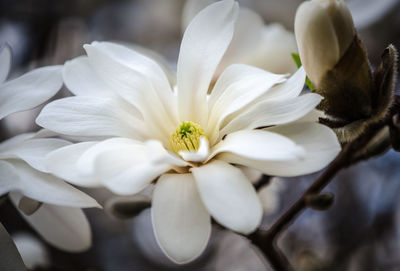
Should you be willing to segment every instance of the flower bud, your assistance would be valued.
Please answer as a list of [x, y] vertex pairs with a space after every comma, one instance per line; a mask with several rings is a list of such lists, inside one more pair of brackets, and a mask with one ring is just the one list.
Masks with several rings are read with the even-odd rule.
[[331, 193], [324, 193], [320, 194], [314, 194], [308, 195], [305, 197], [306, 205], [311, 208], [315, 210], [320, 210], [320, 211], [329, 209], [332, 205], [334, 202], [334, 195]]
[[309, 78], [316, 88], [318, 88], [322, 79], [327, 72], [333, 68], [338, 63], [352, 43], [355, 36], [353, 20], [349, 10], [343, 0], [312, 0], [307, 1], [300, 5], [297, 11], [295, 19], [295, 33], [301, 59], [305, 69]]
[[372, 108], [372, 94], [373, 82], [371, 68], [363, 45], [357, 35], [350, 12], [343, 0], [313, 0], [302, 3], [297, 11], [295, 21], [295, 32], [299, 49], [300, 57], [308, 77], [315, 87], [315, 92], [325, 97], [319, 106], [330, 118], [348, 124], [371, 116]]

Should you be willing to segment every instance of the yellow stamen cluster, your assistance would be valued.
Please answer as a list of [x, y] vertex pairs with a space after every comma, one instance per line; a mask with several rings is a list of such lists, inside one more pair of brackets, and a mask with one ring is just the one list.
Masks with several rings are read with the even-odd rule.
[[197, 151], [199, 147], [200, 143], [200, 137], [207, 137], [204, 132], [204, 131], [199, 124], [189, 121], [185, 122], [185, 120], [176, 130], [171, 136], [170, 143], [172, 150], [178, 153], [181, 151]]

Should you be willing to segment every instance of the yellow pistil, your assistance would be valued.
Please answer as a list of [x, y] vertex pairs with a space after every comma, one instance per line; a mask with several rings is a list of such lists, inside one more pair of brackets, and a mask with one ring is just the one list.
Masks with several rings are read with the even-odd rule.
[[200, 143], [200, 138], [203, 137], [207, 138], [203, 130], [199, 124], [189, 121], [185, 122], [185, 120], [176, 130], [171, 136], [170, 143], [172, 150], [177, 153], [181, 151], [197, 151], [199, 147]]

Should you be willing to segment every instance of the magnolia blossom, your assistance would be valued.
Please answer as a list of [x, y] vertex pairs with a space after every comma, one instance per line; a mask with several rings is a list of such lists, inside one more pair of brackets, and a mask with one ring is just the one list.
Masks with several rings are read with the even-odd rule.
[[296, 13], [295, 22], [295, 30], [297, 42], [301, 59], [308, 76], [315, 86], [318, 88], [323, 77], [328, 71], [332, 70], [349, 48], [356, 34], [352, 17], [349, 9], [343, 0], [313, 0], [303, 2], [299, 7]]
[[[79, 190], [66, 183], [62, 180], [52, 175], [48, 174], [45, 165], [45, 156], [50, 152], [66, 145], [64, 140], [48, 138], [41, 138], [41, 133], [28, 133], [19, 135], [0, 143], [0, 196], [8, 193], [13, 203], [18, 206], [22, 197], [28, 197], [23, 200], [39, 207], [37, 211], [30, 215], [21, 214], [27, 221], [43, 238], [53, 245], [65, 250], [74, 251], [84, 250], [90, 246], [91, 236], [88, 221], [80, 208], [98, 206], [96, 201]], [[57, 93], [62, 85], [61, 66], [50, 66], [37, 69], [13, 80], [4, 82], [9, 72], [11, 64], [11, 49], [6, 45], [0, 52], [0, 119], [12, 113], [33, 108], [44, 102]]]
[[322, 99], [315, 93], [301, 95], [306, 73], [301, 69], [288, 79], [283, 75], [274, 74], [258, 68], [242, 64], [231, 65], [219, 76], [210, 94], [207, 94], [215, 71], [232, 39], [239, 6], [233, 1], [227, 0], [212, 4], [197, 14], [185, 31], [181, 45], [177, 68], [177, 85], [173, 88], [157, 62], [135, 51], [121, 45], [105, 42], [95, 42], [84, 46], [87, 54], [66, 63], [63, 72], [64, 84], [77, 96], [57, 100], [47, 105], [36, 120], [39, 125], [61, 134], [90, 138], [86, 141], [61, 148], [47, 155], [47, 167], [50, 172], [75, 184], [88, 187], [105, 186], [117, 194], [128, 195], [138, 193], [151, 183], [155, 183], [151, 209], [154, 232], [160, 246], [168, 257], [178, 263], [186, 263], [199, 256], [206, 246], [211, 233], [211, 216], [220, 224], [234, 231], [245, 234], [251, 233], [259, 226], [262, 218], [262, 206], [256, 192], [243, 168], [251, 167], [269, 175], [290, 176], [305, 174], [319, 170], [328, 164], [340, 150], [335, 134], [328, 128], [315, 122], [309, 114]]
[[[240, 63], [250, 65], [276, 73], [292, 73], [296, 71], [296, 66], [291, 56], [292, 53], [297, 52], [296, 40], [293, 33], [285, 29], [282, 25], [275, 23], [265, 25], [261, 16], [249, 9], [245, 8], [241, 8], [238, 15], [232, 41], [229, 46], [216, 71], [216, 76], [219, 76], [225, 68], [232, 64]], [[207, 6], [215, 2], [214, 0], [187, 0], [184, 5], [182, 17], [182, 30], [183, 32], [197, 13]]]

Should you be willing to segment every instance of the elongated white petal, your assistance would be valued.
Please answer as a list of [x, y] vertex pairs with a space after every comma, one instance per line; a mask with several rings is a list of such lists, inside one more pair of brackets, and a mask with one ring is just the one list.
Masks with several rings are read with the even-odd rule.
[[11, 48], [6, 44], [5, 46], [1, 48], [0, 55], [0, 84], [2, 84], [6, 79], [9, 73], [11, 66], [12, 57]]
[[311, 122], [318, 123], [320, 118], [326, 118], [326, 114], [322, 111], [315, 109], [300, 119], [295, 122]]
[[35, 136], [35, 133], [23, 133], [10, 138], [0, 143], [0, 154], [1, 152], [5, 152], [9, 149], [13, 148], [18, 145], [22, 142]]
[[43, 172], [47, 172], [45, 161], [45, 157], [48, 153], [52, 151], [70, 144], [69, 142], [61, 139], [49, 138], [37, 138], [35, 139], [29, 139], [19, 143], [19, 144], [0, 153], [0, 159], [7, 159], [18, 158], [25, 161], [31, 166], [36, 169]]
[[49, 66], [47, 67], [39, 68], [32, 71], [13, 80], [7, 82], [0, 86], [0, 119], [12, 113], [33, 108], [41, 104], [56, 94], [62, 86], [61, 66]]
[[297, 160], [306, 154], [305, 153], [304, 149], [289, 138], [276, 133], [260, 130], [241, 130], [225, 136], [227, 137], [215, 146], [214, 146], [208, 159], [212, 159], [215, 155], [226, 152], [232, 153], [245, 159], [259, 160], [264, 161], [290, 161]]
[[240, 169], [249, 181], [254, 184], [255, 183], [261, 178], [263, 174], [258, 170], [245, 166], [237, 165], [236, 167]]
[[12, 235], [13, 240], [22, 258], [25, 265], [29, 270], [33, 270], [36, 268], [48, 268], [50, 264], [49, 256], [47, 249], [42, 241], [35, 236], [29, 233], [21, 232]]
[[274, 87], [263, 96], [262, 99], [266, 98], [271, 99], [288, 99], [293, 98], [299, 96], [304, 87], [306, 76], [306, 75], [305, 71], [303, 67], [300, 67], [287, 81]]
[[83, 143], [72, 144], [58, 149], [50, 153], [45, 157], [47, 169], [48, 169], [50, 173], [71, 183], [77, 185], [85, 187], [97, 187], [102, 184], [93, 176], [87, 175], [80, 172], [77, 164], [82, 155], [89, 149], [94, 146], [98, 142], [81, 142]]
[[148, 79], [157, 95], [160, 99], [170, 117], [175, 120], [177, 119], [177, 107], [176, 100], [173, 94], [167, 75], [159, 64], [151, 58], [135, 50], [133, 47], [129, 48], [119, 44], [107, 42], [98, 42], [91, 45], [101, 49], [114, 59], [139, 73], [144, 77]]
[[319, 104], [322, 99], [321, 95], [310, 93], [295, 98], [282, 100], [283, 99], [276, 100], [270, 99], [266, 99], [254, 105], [236, 117], [223, 128], [220, 133], [220, 137], [235, 131], [263, 127], [288, 123], [301, 118], [310, 112]]
[[140, 144], [140, 141], [138, 141], [126, 138], [112, 138], [100, 142], [94, 145], [85, 151], [77, 161], [77, 165], [78, 169], [81, 173], [86, 175], [93, 176], [95, 171], [94, 166], [96, 160], [99, 155], [104, 152], [117, 149], [122, 149], [133, 144]]
[[257, 35], [259, 39], [257, 45], [259, 46], [251, 51], [247, 51], [247, 57], [244, 63], [264, 69], [272, 72], [281, 74], [286, 73], [294, 73], [297, 69], [295, 62], [294, 62], [291, 54], [297, 52], [297, 46], [294, 33], [285, 29], [282, 25], [275, 23], [264, 25]]
[[39, 125], [48, 129], [62, 134], [78, 136], [124, 136], [136, 138], [136, 137], [143, 138], [143, 122], [131, 114], [130, 108], [125, 107], [115, 99], [109, 98], [89, 96], [77, 96], [57, 100], [45, 106], [36, 120]]
[[279, 176], [292, 176], [308, 174], [320, 170], [329, 164], [336, 156], [340, 152], [341, 148], [335, 133], [329, 128], [321, 124], [311, 122], [305, 123], [298, 122], [300, 123], [296, 123], [270, 128], [269, 130], [286, 136], [304, 148], [306, 153], [305, 157], [296, 163], [285, 162], [276, 167], [272, 175]]
[[89, 60], [87, 56], [81, 56], [66, 62], [64, 65], [62, 73], [64, 82], [67, 87], [74, 95], [79, 96], [105, 96], [112, 95], [112, 91], [108, 85], [95, 73], [93, 69], [90, 65]]
[[268, 175], [286, 177], [299, 176], [315, 172], [327, 166], [336, 156], [340, 150], [340, 145], [334, 132], [329, 128], [321, 124], [309, 122], [296, 122], [296, 123], [279, 126], [267, 129], [267, 130], [279, 133], [289, 138], [304, 149], [305, 154], [303, 158], [297, 160], [279, 161], [259, 161], [252, 159], [244, 159], [240, 156], [229, 153], [224, 153], [219, 156], [219, 158], [231, 163], [236, 163], [248, 166], [259, 170]]
[[180, 151], [179, 154], [184, 160], [194, 162], [202, 162], [208, 157], [209, 153], [209, 145], [208, 141], [205, 137], [201, 137], [200, 140], [199, 148], [196, 152], [184, 151]]
[[[142, 162], [142, 163], [134, 165], [128, 170], [126, 170], [115, 175], [110, 174], [111, 170], [115, 171], [115, 167], [109, 170], [98, 171], [108, 173], [102, 178], [103, 185], [109, 189], [116, 194], [123, 195], [132, 195], [140, 192], [146, 188], [153, 181], [162, 174], [172, 168], [168, 165], [163, 164], [161, 165], [155, 165], [149, 162]], [[100, 169], [100, 166], [105, 166], [104, 160], [98, 163]]]
[[[92, 238], [90, 226], [86, 217], [80, 208], [51, 205], [52, 204], [43, 204], [34, 214], [27, 216], [21, 212], [20, 213], [23, 218], [50, 244], [60, 249], [72, 252], [79, 252], [87, 250], [91, 246]], [[11, 193], [10, 197], [13, 203], [17, 206], [21, 195], [18, 193]]]
[[77, 189], [52, 175], [40, 172], [32, 168], [27, 164], [21, 161], [15, 160], [10, 160], [6, 162], [1, 160], [2, 168], [2, 180], [3, 179], [0, 185], [0, 190], [2, 194], [8, 192], [17, 191], [30, 198], [43, 202], [51, 204], [75, 207], [99, 207], [99, 205], [94, 199]]
[[166, 174], [159, 179], [154, 190], [151, 211], [154, 232], [158, 243], [166, 255], [175, 262], [181, 264], [192, 261], [200, 255], [204, 250], [208, 242], [211, 232], [211, 225], [210, 216], [204, 206], [199, 196], [192, 174]]
[[209, 5], [215, 2], [214, 0], [200, 0], [202, 1], [196, 0], [188, 0], [186, 1], [185, 1], [182, 13], [182, 17], [181, 32], [184, 33], [187, 27], [196, 15], [202, 10]]
[[209, 134], [210, 143], [213, 144], [218, 137], [219, 130], [222, 125], [225, 118], [249, 104], [266, 92], [274, 85], [281, 82], [285, 79], [284, 75], [277, 75], [257, 68], [242, 64], [235, 64], [227, 68], [219, 78], [210, 96], [209, 102], [210, 114], [207, 130]]
[[[95, 70], [120, 96], [133, 105], [140, 111], [148, 128], [151, 132], [152, 138], [156, 138], [160, 140], [164, 140], [164, 144], [168, 142], [166, 139], [172, 132], [176, 125], [168, 110], [164, 106], [156, 89], [156, 83], [151, 80], [154, 78], [150, 78], [144, 72], [151, 73], [150, 69], [144, 71], [140, 71], [127, 64], [114, 50], [112, 51], [100, 43], [95, 42], [91, 45], [85, 45], [84, 47], [89, 57], [89, 61]], [[129, 61], [134, 61], [130, 55], [125, 55]], [[169, 85], [167, 81], [166, 85], [168, 93]], [[177, 107], [167, 107], [173, 109]], [[123, 47], [119, 45], [114, 45], [117, 46]], [[125, 50], [130, 50], [125, 48]]]
[[206, 96], [214, 73], [232, 38], [234, 31], [234, 25], [238, 11], [238, 4], [230, 0], [224, 0], [211, 5], [199, 12], [186, 29], [182, 40], [178, 62], [177, 71], [178, 101], [179, 113], [181, 121], [191, 120], [205, 127], [207, 116], [207, 109]]
[[[95, 169], [94, 167], [96, 160], [101, 154], [109, 151], [122, 150], [129, 148], [129, 150], [134, 149], [141, 150], [137, 154], [132, 162], [136, 161], [145, 160], [149, 161], [150, 160], [156, 163], [165, 163], [174, 165], [179, 166], [184, 166], [187, 164], [177, 157], [171, 157], [171, 154], [168, 153], [159, 142], [153, 141], [143, 142], [126, 138], [110, 138], [112, 139], [105, 140], [96, 144], [83, 153], [77, 162], [78, 169], [82, 174], [91, 175], [95, 173]], [[146, 150], [150, 151], [146, 154]]]
[[262, 217], [262, 206], [255, 190], [251, 183], [244, 175], [241, 170], [225, 162], [216, 160], [205, 165], [191, 170], [196, 181], [197, 187], [199, 191], [201, 199], [209, 212], [219, 223], [228, 228], [244, 234], [248, 234], [252, 232], [260, 225]]
[[152, 162], [167, 154], [168, 155], [159, 142], [145, 142], [147, 143], [127, 144], [104, 151], [98, 154], [95, 160], [94, 171], [97, 178], [101, 180], [104, 185], [116, 194], [125, 195], [135, 194], [142, 190], [161, 174], [167, 171], [171, 168], [172, 165]]
[[14, 167], [9, 163], [5, 161], [0, 160], [0, 196], [5, 194], [15, 189], [20, 178], [19, 177]]
[[111, 190], [116, 193], [125, 195], [132, 194], [139, 192], [162, 173], [168, 170], [173, 166], [186, 166], [186, 163], [166, 151], [160, 142], [154, 141], [141, 142], [125, 138], [112, 138], [93, 145], [84, 152], [77, 161], [77, 166], [78, 170], [82, 175], [100, 182]]
[[[235, 27], [234, 35], [231, 43], [230, 44], [217, 69], [216, 75], [220, 75], [228, 66], [237, 63], [252, 65], [251, 61], [253, 60], [251, 57], [254, 52], [255, 54], [260, 46], [267, 46], [262, 40], [263, 36], [264, 24], [262, 17], [251, 10], [244, 7], [241, 7], [239, 11], [238, 18]], [[269, 63], [269, 59], [265, 58], [261, 61]]]
[[[125, 47], [130, 48], [140, 54], [144, 56], [149, 58], [157, 63], [163, 71], [168, 80], [172, 90], [172, 86], [176, 86], [176, 68], [172, 67], [172, 63], [165, 58], [164, 56], [157, 52], [147, 47], [144, 47], [140, 45], [133, 43], [127, 42], [123, 42], [119, 41], [118, 44], [124, 45]], [[172, 110], [176, 110], [175, 108]], [[160, 79], [159, 77], [158, 80]]]
[[[259, 103], [263, 101], [280, 101], [283, 103], [287, 100], [293, 99], [299, 96], [304, 87], [306, 75], [304, 70], [301, 66], [290, 78], [282, 83], [276, 85], [271, 88], [256, 99], [249, 103], [245, 106], [235, 112], [231, 113], [227, 119], [223, 122], [226, 124], [240, 115], [250, 110]], [[221, 132], [219, 136], [220, 139], [223, 135]]]

